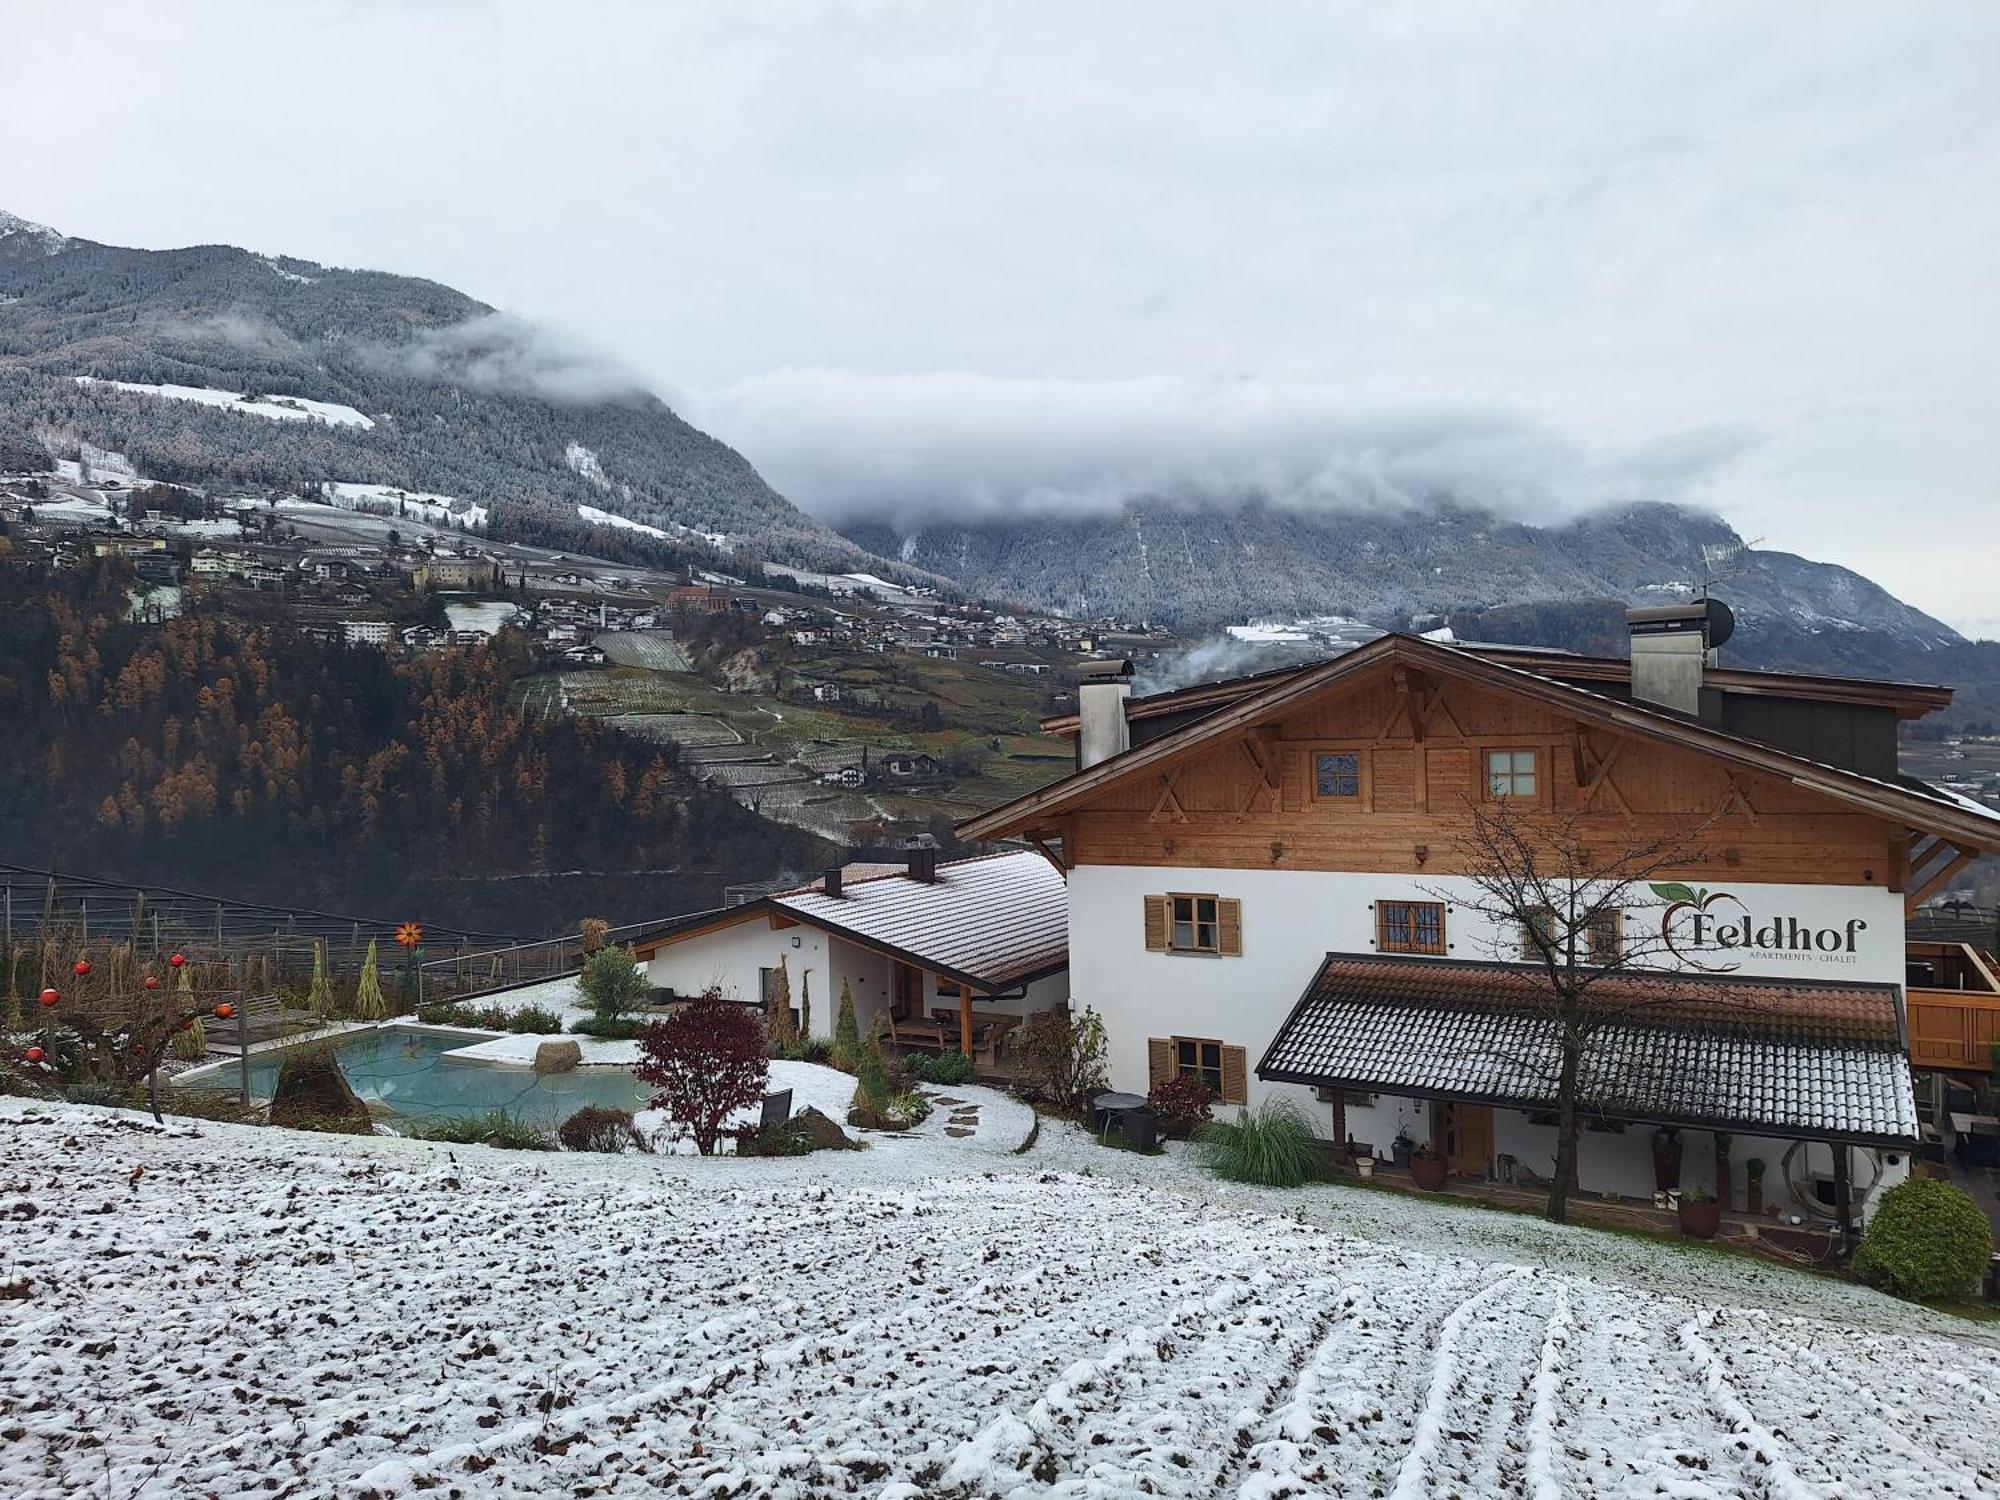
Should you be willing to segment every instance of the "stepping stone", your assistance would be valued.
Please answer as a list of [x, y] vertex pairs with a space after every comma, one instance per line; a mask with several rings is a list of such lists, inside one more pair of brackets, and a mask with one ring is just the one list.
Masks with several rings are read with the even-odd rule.
[[977, 1108], [976, 1105], [967, 1105], [966, 1101], [945, 1095], [937, 1095], [934, 1100], [939, 1104], [951, 1107], [966, 1107]]
[[943, 1132], [949, 1138], [963, 1138], [975, 1135], [976, 1131], [954, 1125], [948, 1125]]

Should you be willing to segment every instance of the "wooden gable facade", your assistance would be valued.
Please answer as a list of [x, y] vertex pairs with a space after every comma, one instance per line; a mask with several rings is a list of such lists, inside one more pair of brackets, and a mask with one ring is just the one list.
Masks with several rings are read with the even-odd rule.
[[[1108, 790], [1068, 816], [1063, 845], [1071, 863], [1447, 873], [1471, 803], [1488, 797], [1488, 753], [1531, 752], [1533, 792], [1513, 799], [1528, 809], [1582, 813], [1607, 839], [1628, 845], [1653, 833], [1713, 818], [1707, 837], [1713, 862], [1737, 879], [1770, 882], [1882, 883], [1896, 878], [1896, 832], [1884, 819], [1830, 807], [1822, 796], [1727, 768], [1693, 750], [1618, 736], [1504, 692], [1387, 665], [1289, 715], [1197, 748], [1156, 772]], [[1321, 756], [1339, 794], [1320, 795]], [[1352, 757], [1353, 792], [1346, 792], [1347, 757]]]
[[1025, 834], [1051, 848], [1060, 840], [1064, 863], [1448, 874], [1463, 872], [1468, 802], [1490, 796], [1489, 754], [1530, 751], [1531, 809], [1577, 815], [1583, 830], [1628, 847], [1651, 836], [1700, 824], [1704, 864], [1678, 873], [1685, 878], [1756, 882], [1872, 885], [1905, 892], [1912, 906], [1982, 848], [2000, 847], [2000, 824], [1919, 793], [1805, 761], [1639, 705], [1626, 704], [1408, 637], [1390, 637], [961, 826], [968, 837]]

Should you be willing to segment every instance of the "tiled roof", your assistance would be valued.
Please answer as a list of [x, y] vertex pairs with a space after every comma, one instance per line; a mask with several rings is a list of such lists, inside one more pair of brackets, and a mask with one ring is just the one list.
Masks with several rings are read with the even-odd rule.
[[840, 897], [828, 897], [819, 886], [775, 896], [770, 903], [819, 925], [904, 953], [939, 970], [996, 989], [1059, 970], [1068, 964], [1068, 909], [1066, 884], [1059, 872], [1041, 854], [1022, 851], [938, 864], [934, 883], [898, 872], [843, 879]]
[[[1915, 1107], [1894, 986], [1790, 982], [1703, 975], [1636, 974], [1605, 977], [1592, 991], [1606, 1018], [1590, 1038], [1579, 1097], [1588, 1111], [1605, 1117], [1908, 1145], [1918, 1134]], [[1531, 966], [1331, 954], [1256, 1069], [1260, 1077], [1547, 1109], [1555, 1107], [1558, 1042], [1543, 977]]]

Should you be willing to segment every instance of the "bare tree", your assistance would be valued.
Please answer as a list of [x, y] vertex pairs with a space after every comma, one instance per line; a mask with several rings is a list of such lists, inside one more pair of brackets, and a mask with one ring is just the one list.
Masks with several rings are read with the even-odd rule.
[[1681, 967], [1664, 921], [1632, 920], [1647, 911], [1663, 913], [1693, 893], [1667, 877], [1703, 862], [1710, 818], [1609, 833], [1602, 815], [1531, 809], [1501, 799], [1472, 802], [1454, 865], [1470, 880], [1474, 891], [1433, 892], [1438, 898], [1486, 918], [1491, 956], [1532, 964], [1539, 972], [1520, 1042], [1506, 1047], [1500, 1061], [1554, 1099], [1559, 1143], [1545, 1213], [1550, 1220], [1565, 1221], [1585, 1108], [1604, 1114], [1657, 1097], [1663, 1082], [1684, 1102], [1719, 1093], [1726, 1080], [1693, 1077], [1686, 1055], [1666, 1058], [1645, 1048], [1603, 1046], [1610, 1032], [1645, 1023], [1648, 1013], [1688, 1006], [1686, 986], [1636, 982], [1639, 972]]

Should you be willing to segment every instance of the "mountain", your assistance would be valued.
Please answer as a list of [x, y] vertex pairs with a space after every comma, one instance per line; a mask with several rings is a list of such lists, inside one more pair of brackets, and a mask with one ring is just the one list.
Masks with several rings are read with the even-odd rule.
[[900, 573], [791, 506], [735, 451], [687, 424], [632, 379], [529, 325], [436, 282], [372, 271], [342, 270], [220, 245], [156, 251], [97, 245], [0, 212], [0, 467], [27, 467], [39, 456], [88, 460], [92, 449], [117, 456], [147, 477], [174, 482], [296, 492], [332, 483], [383, 485], [450, 499], [463, 515], [483, 506], [495, 536], [586, 549], [590, 510], [655, 527], [678, 547], [726, 557], [743, 553], [806, 568]]
[[1134, 501], [1109, 516], [1048, 517], [900, 532], [882, 524], [850, 524], [845, 533], [860, 546], [956, 581], [969, 591], [1063, 612], [1142, 618], [1192, 631], [1234, 623], [1335, 615], [1381, 622], [1464, 611], [1580, 600], [1664, 603], [1688, 598], [1706, 576], [1747, 622], [1768, 618], [1809, 636], [1826, 636], [1828, 656], [1839, 655], [1844, 636], [1883, 634], [1912, 651], [1961, 644], [1959, 633], [1846, 568], [1748, 546], [1730, 525], [1707, 511], [1665, 503], [1634, 504], [1593, 512], [1561, 525], [1538, 527], [1446, 502], [1384, 511], [1312, 511], [1254, 501], [1204, 510], [1159, 501]]

